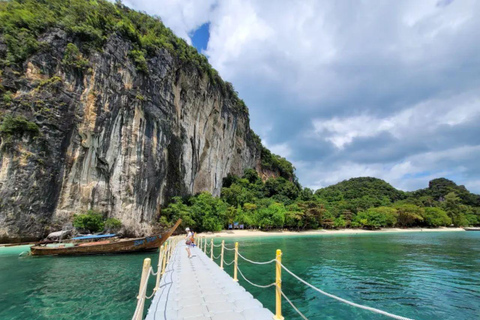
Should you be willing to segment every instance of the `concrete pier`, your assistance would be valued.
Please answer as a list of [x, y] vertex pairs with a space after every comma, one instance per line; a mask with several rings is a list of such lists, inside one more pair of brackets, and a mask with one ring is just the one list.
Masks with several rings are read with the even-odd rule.
[[177, 245], [161, 280], [159, 288], [154, 297], [146, 318], [148, 320], [178, 320], [182, 319], [197, 320], [203, 319], [220, 320], [269, 320], [273, 319], [273, 314], [233, 279], [198, 248], [192, 248], [192, 258], [188, 259], [184, 242], [180, 241]]

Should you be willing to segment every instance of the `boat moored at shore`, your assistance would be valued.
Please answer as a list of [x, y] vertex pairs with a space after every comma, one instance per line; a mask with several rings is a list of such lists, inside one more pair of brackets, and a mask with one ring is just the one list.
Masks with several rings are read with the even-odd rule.
[[[163, 234], [139, 238], [123, 239], [110, 239], [93, 242], [58, 244], [52, 247], [47, 244], [42, 244], [40, 243], [30, 248], [31, 255], [89, 255], [115, 253], [124, 253], [148, 251], [155, 251], [169, 238], [181, 223], [181, 219], [179, 219], [171, 229]], [[75, 240], [91, 240], [93, 237], [80, 237]], [[102, 237], [96, 237], [102, 239]]]

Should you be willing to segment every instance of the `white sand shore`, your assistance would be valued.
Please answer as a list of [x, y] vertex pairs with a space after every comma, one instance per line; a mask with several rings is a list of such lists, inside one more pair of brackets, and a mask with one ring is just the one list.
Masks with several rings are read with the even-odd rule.
[[410, 228], [406, 229], [396, 228], [385, 228], [373, 231], [372, 230], [354, 229], [324, 230], [295, 231], [271, 231], [249, 230], [225, 230], [218, 232], [212, 232], [200, 233], [196, 236], [219, 237], [258, 237], [281, 236], [315, 235], [325, 235], [348, 234], [380, 233], [399, 232], [441, 232], [466, 231], [462, 228], [447, 228], [435, 228], [431, 229], [425, 228]]

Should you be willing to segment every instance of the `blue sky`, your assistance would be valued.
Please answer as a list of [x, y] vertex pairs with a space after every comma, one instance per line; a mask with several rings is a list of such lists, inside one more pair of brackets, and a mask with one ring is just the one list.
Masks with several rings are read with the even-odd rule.
[[198, 28], [189, 34], [192, 42], [192, 45], [197, 48], [198, 52], [202, 53], [207, 48], [209, 37], [209, 23], [205, 23]]
[[231, 0], [227, 1], [207, 0], [129, 0], [123, 2], [130, 7], [160, 16], [166, 25], [205, 55], [224, 79], [231, 82], [249, 107], [252, 127], [272, 151], [289, 159], [295, 166], [301, 184], [316, 189], [356, 176], [372, 176], [384, 179], [399, 189], [410, 190], [426, 187], [431, 179], [444, 176], [464, 185], [475, 192], [480, 193], [480, 43], [480, 1], [471, 0], [335, 1], [318, 0], [292, 1]]

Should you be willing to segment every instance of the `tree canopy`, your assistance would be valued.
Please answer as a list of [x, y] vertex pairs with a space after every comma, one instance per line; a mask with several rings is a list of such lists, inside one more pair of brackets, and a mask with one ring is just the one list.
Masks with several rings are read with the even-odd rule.
[[[354, 178], [314, 192], [280, 176], [262, 181], [255, 170], [249, 168], [242, 177], [230, 175], [224, 179], [224, 186], [218, 199], [205, 192], [184, 200], [176, 197], [163, 212], [170, 218], [182, 217], [185, 226], [192, 227], [199, 231], [206, 230], [213, 231], [222, 229], [235, 222], [243, 224], [248, 228], [259, 228], [264, 230], [285, 228], [293, 230], [343, 228], [359, 228], [376, 229], [384, 227], [430, 227], [480, 225], [480, 208], [469, 204], [477, 196], [466, 191], [463, 198], [451, 191], [458, 189], [452, 181], [447, 188], [438, 188], [436, 183], [430, 184], [432, 192], [405, 192], [396, 189], [384, 181], [376, 178]], [[436, 179], [442, 181], [447, 179]]]

